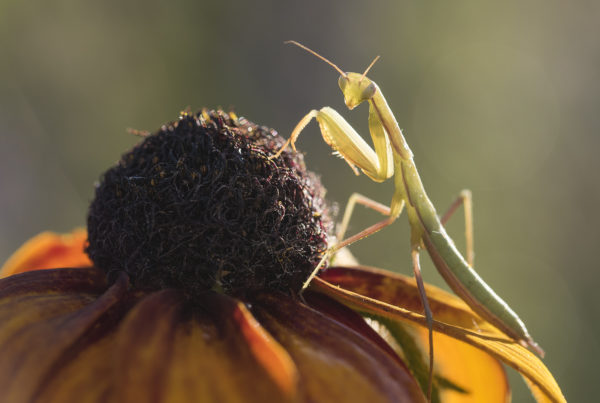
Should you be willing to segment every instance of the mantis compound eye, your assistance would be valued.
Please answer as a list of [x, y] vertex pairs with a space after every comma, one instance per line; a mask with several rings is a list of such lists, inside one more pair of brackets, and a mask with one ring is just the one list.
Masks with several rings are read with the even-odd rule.
[[264, 289], [292, 290], [297, 292], [327, 249], [327, 233], [330, 228], [323, 188], [316, 176], [306, 170], [301, 153], [286, 152], [273, 161], [267, 157], [283, 146], [283, 140], [274, 131], [220, 111], [205, 111], [197, 114], [185, 113], [178, 121], [165, 125], [157, 132], [149, 136], [122, 157], [119, 163], [103, 174], [88, 214], [89, 245], [87, 252], [94, 264], [108, 273], [127, 271], [135, 288], [152, 290], [169, 287], [180, 288], [190, 297], [216, 287], [232, 295]]
[[344, 93], [346, 92], [346, 88], [349, 84], [349, 81], [347, 76], [340, 75], [339, 79], [338, 80], [338, 84], [342, 92]]
[[366, 87], [363, 92], [363, 99], [366, 100], [370, 99], [375, 95], [376, 91], [376, 87], [374, 83], [372, 82], [370, 82]]

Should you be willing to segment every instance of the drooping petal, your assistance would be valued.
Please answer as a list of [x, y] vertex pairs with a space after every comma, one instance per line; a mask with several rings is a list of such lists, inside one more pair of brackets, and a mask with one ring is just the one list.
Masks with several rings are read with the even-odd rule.
[[94, 269], [61, 269], [24, 273], [0, 281], [0, 358], [0, 388], [4, 401], [13, 403], [30, 402], [43, 397], [45, 389], [56, 379], [57, 373], [75, 357], [111, 329], [123, 312], [122, 296], [127, 292], [128, 281], [126, 276], [121, 276], [115, 284], [102, 293], [106, 286], [103, 275]]
[[59, 234], [51, 232], [44, 232], [37, 235], [29, 240], [18, 249], [5, 263], [0, 270], [0, 278], [7, 277], [11, 275], [28, 271], [66, 267], [89, 267], [93, 265], [84, 251], [85, 244], [87, 240], [87, 233], [85, 229], [77, 229], [69, 234]]
[[232, 313], [236, 308], [238, 302], [228, 297], [214, 293], [208, 293], [192, 311], [182, 311], [183, 316], [174, 332], [171, 359], [163, 363], [164, 385], [164, 402], [258, 402], [273, 401], [282, 402], [295, 401], [293, 397], [286, 394], [280, 387], [252, 350]]
[[331, 402], [413, 402], [424, 401], [424, 397], [417, 383], [406, 368], [398, 363], [397, 359], [382, 349], [377, 344], [346, 326], [317, 311], [279, 295], [263, 295], [254, 302], [252, 312], [269, 331], [286, 349], [296, 364], [300, 375], [299, 392], [303, 400]]
[[[561, 402], [565, 400], [559, 387], [552, 375], [540, 360], [532, 353], [506, 336], [472, 312], [460, 299], [430, 285], [426, 290], [434, 318], [434, 334], [441, 333], [471, 345], [491, 355], [517, 370], [547, 398], [553, 401]], [[333, 268], [321, 274], [321, 279], [317, 278], [312, 284], [311, 289], [322, 292], [331, 297], [358, 311], [373, 315], [378, 315], [392, 320], [407, 321], [426, 327], [424, 316], [417, 313], [422, 310], [417, 288], [413, 280], [400, 275], [366, 267], [356, 268]], [[442, 349], [438, 348], [438, 358], [442, 361]], [[474, 378], [468, 385], [476, 385]], [[452, 348], [447, 346], [444, 351]]]
[[[322, 273], [319, 277], [330, 283], [342, 287], [346, 290], [401, 307], [412, 312], [423, 312], [422, 304], [414, 278], [382, 270], [364, 266], [354, 267], [333, 267]], [[436, 313], [436, 320], [468, 328], [493, 329], [490, 325], [478, 316], [460, 299], [434, 286], [426, 285], [426, 291], [431, 309]]]

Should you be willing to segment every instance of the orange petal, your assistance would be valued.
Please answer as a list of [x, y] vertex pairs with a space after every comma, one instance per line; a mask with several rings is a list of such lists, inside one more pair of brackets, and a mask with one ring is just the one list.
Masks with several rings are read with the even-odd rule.
[[59, 234], [51, 232], [44, 232], [37, 235], [29, 240], [18, 249], [6, 262], [0, 270], [0, 278], [27, 271], [56, 268], [75, 267], [88, 267], [93, 265], [84, 250], [87, 239], [87, 233], [85, 229], [77, 229], [69, 234]]
[[[519, 371], [545, 398], [559, 402], [565, 401], [560, 388], [549, 371], [535, 355], [509, 338], [475, 314], [461, 301], [456, 297], [432, 286], [427, 286], [427, 294], [434, 318], [434, 331], [445, 334], [453, 338], [470, 344], [500, 360]], [[422, 312], [416, 285], [412, 279], [393, 273], [365, 267], [356, 268], [333, 268], [321, 274], [322, 279], [318, 278], [311, 284], [311, 288], [327, 295], [358, 311], [381, 316], [392, 320], [407, 321], [426, 326], [425, 317], [417, 312]]]
[[262, 295], [254, 302], [252, 312], [277, 341], [283, 345], [296, 364], [300, 375], [299, 394], [304, 401], [337, 402], [376, 402], [405, 401], [415, 402], [424, 401], [424, 397], [416, 381], [405, 367], [399, 364], [397, 360], [370, 340], [343, 324], [288, 297], [277, 295]]

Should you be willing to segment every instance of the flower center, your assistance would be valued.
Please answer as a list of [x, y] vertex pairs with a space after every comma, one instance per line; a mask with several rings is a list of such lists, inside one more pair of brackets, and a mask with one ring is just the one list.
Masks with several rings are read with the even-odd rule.
[[89, 245], [87, 251], [94, 264], [108, 272], [127, 271], [135, 287], [147, 289], [180, 288], [192, 296], [207, 289], [218, 288], [232, 294], [265, 289], [274, 289], [297, 292], [327, 248], [327, 234], [330, 224], [324, 199], [324, 190], [315, 176], [306, 170], [301, 154], [285, 152], [275, 161], [267, 158], [281, 147], [283, 141], [274, 131], [220, 111], [205, 111], [195, 114], [183, 113], [178, 121], [165, 125], [156, 133], [149, 136], [122, 157], [119, 163], [103, 174], [88, 214]]

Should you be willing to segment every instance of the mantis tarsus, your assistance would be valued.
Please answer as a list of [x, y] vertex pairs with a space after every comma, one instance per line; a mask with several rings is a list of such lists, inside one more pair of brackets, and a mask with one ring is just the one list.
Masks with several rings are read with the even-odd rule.
[[[449, 214], [440, 219], [432, 203], [427, 196], [413, 160], [413, 155], [390, 108], [377, 84], [365, 76], [378, 58], [373, 61], [362, 74], [345, 72], [324, 57], [295, 41], [287, 41], [315, 55], [335, 68], [340, 74], [338, 82], [347, 107], [351, 110], [366, 100], [369, 105], [369, 129], [374, 147], [374, 151], [339, 113], [329, 107], [310, 111], [297, 125], [281, 151], [290, 145], [295, 149], [295, 143], [300, 133], [313, 118], [317, 119], [324, 141], [343, 157], [357, 175], [359, 169], [374, 181], [381, 182], [393, 176], [395, 190], [389, 207], [357, 194], [350, 198], [338, 238], [340, 242], [330, 248], [303, 287], [303, 291], [330, 256], [336, 251], [393, 223], [406, 207], [411, 230], [411, 259], [429, 329], [429, 351], [430, 361], [429, 396], [431, 392], [433, 359], [432, 318], [420, 273], [419, 253], [423, 248], [427, 250], [438, 270], [449, 285], [474, 311], [520, 344], [533, 350], [543, 356], [543, 350], [534, 342], [521, 319], [480, 277], [472, 267], [472, 239], [470, 205], [470, 191], [463, 192], [461, 199], [450, 208], [452, 212], [463, 200], [466, 213], [467, 259], [464, 258], [446, 232], [443, 225]], [[342, 241], [352, 209], [357, 202], [388, 216], [386, 219]]]

